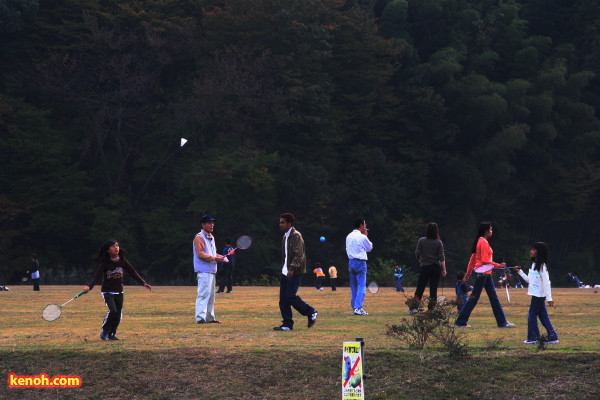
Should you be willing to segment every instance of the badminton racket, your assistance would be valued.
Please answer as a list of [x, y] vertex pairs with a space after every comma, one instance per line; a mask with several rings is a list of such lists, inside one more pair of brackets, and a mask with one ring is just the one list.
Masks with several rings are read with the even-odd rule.
[[[495, 265], [490, 264], [484, 265], [483, 265], [474, 269], [475, 272], [480, 273], [484, 273], [490, 271], [495, 268], [497, 268], [493, 266]], [[516, 268], [514, 267], [501, 267], [504, 268]], [[498, 268], [500, 268], [499, 266]]]
[[441, 304], [445, 303], [447, 301], [447, 297], [444, 294], [444, 290], [445, 276], [442, 276], [442, 285], [441, 287], [442, 291], [442, 295], [439, 295], [437, 298], [437, 302]]
[[374, 281], [371, 281], [367, 287], [370, 293], [375, 294], [379, 291], [379, 287], [377, 283]]
[[509, 284], [507, 272], [508, 270], [508, 266], [504, 271], [505, 282], [505, 287], [507, 299], [508, 303], [510, 303], [510, 299], [509, 288], [508, 289]]
[[87, 292], [82, 291], [71, 299], [62, 305], [52, 304], [47, 305], [42, 312], [42, 318], [47, 321], [50, 322], [57, 320], [61, 316], [63, 307], [75, 299], [85, 294]]
[[252, 239], [250, 236], [244, 235], [238, 238], [236, 242], [236, 248], [232, 249], [226, 254], [224, 256], [226, 257], [235, 253], [235, 250], [240, 249], [244, 250], [250, 247], [252, 243]]

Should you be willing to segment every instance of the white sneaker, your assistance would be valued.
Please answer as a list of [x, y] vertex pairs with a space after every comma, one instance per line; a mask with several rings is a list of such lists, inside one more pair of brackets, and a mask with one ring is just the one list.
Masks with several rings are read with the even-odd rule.
[[535, 344], [538, 342], [535, 340], [527, 340], [522, 343], [526, 344]]
[[319, 288], [318, 291], [323, 291], [323, 288]]
[[412, 315], [418, 313], [418, 310], [416, 309], [412, 309], [408, 311], [407, 314], [408, 315]]
[[363, 308], [357, 308], [359, 309], [354, 309], [354, 315], [365, 315], [365, 316], [369, 314], [362, 309]]
[[315, 324], [317, 317], [318, 313], [316, 309], [314, 309], [314, 312], [308, 316], [308, 328], [310, 328]]
[[501, 327], [498, 328], [515, 328], [516, 326], [516, 325], [511, 323], [507, 321], [505, 325]]

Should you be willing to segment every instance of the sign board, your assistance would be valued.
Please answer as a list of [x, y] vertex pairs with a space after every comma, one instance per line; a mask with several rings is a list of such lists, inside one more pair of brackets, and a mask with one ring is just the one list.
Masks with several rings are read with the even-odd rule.
[[355, 341], [357, 342], [343, 342], [343, 349], [342, 376], [342, 400], [364, 400], [363, 362], [362, 342]]

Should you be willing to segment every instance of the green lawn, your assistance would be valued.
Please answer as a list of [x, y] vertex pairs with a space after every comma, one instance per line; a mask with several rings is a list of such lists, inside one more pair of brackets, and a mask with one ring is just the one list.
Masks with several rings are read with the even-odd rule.
[[[366, 317], [351, 315], [348, 287], [319, 292], [311, 287], [300, 288], [299, 295], [320, 311], [317, 323], [312, 329], [306, 329], [306, 319], [299, 315], [293, 332], [276, 332], [271, 328], [280, 324], [277, 287], [234, 287], [234, 294], [217, 294], [216, 313], [222, 324], [196, 325], [194, 319], [195, 287], [156, 287], [152, 293], [139, 286], [126, 287], [124, 314], [118, 334], [122, 341], [105, 343], [98, 338], [105, 308], [99, 292], [95, 290], [67, 305], [61, 318], [53, 323], [41, 319], [41, 311], [47, 303], [63, 303], [82, 289], [78, 286], [43, 286], [41, 292], [33, 292], [29, 286], [15, 286], [8, 292], [0, 292], [1, 315], [0, 336], [0, 369], [6, 378], [10, 372], [20, 375], [79, 375], [84, 383], [80, 389], [9, 389], [7, 385], [0, 386], [0, 399], [125, 399], [341, 399], [342, 342], [362, 336], [365, 341], [365, 372], [371, 376], [364, 382], [368, 399], [473, 398], [508, 399], [561, 398], [600, 399], [598, 371], [600, 364], [600, 295], [592, 289], [553, 289], [556, 307], [549, 312], [560, 337], [560, 343], [542, 351], [522, 343], [526, 338], [526, 318], [529, 302], [525, 289], [511, 289], [511, 303], [507, 303], [504, 291], [499, 291], [508, 319], [517, 325], [517, 329], [497, 329], [485, 293], [469, 321], [473, 328], [464, 332], [470, 350], [468, 358], [453, 359], [436, 347], [409, 351], [405, 344], [386, 334], [386, 324], [395, 324], [407, 317], [404, 297], [392, 288], [383, 288], [375, 295], [368, 293], [364, 308], [371, 314]], [[445, 288], [445, 295], [452, 295], [453, 289]]]

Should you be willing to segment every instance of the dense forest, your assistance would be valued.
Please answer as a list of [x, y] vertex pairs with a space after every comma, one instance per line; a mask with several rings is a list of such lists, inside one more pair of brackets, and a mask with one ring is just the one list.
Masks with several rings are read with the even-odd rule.
[[347, 276], [344, 241], [356, 216], [366, 217], [373, 246], [368, 275], [383, 282], [393, 280], [391, 263], [415, 266], [414, 248], [428, 221], [437, 221], [445, 244], [450, 282], [466, 264], [478, 221], [491, 220], [495, 228], [491, 243], [496, 261], [527, 266], [529, 245], [534, 241], [547, 241], [551, 252], [550, 272], [555, 285], [567, 284], [564, 274], [574, 270], [585, 283], [600, 283], [600, 10], [597, 0], [46, 0], [0, 0], [0, 280], [17, 282], [28, 268], [31, 252], [39, 254], [43, 283], [86, 284], [95, 268], [91, 258], [105, 240], [115, 237], [128, 252], [131, 262], [153, 284], [194, 284], [191, 241], [200, 228], [199, 217], [208, 212], [216, 219], [215, 234], [221, 248], [225, 238], [249, 234], [255, 241], [250, 249], [238, 252], [237, 283], [269, 284], [281, 269], [279, 214], [292, 211], [305, 238], [309, 263], [335, 261], [342, 279]]

